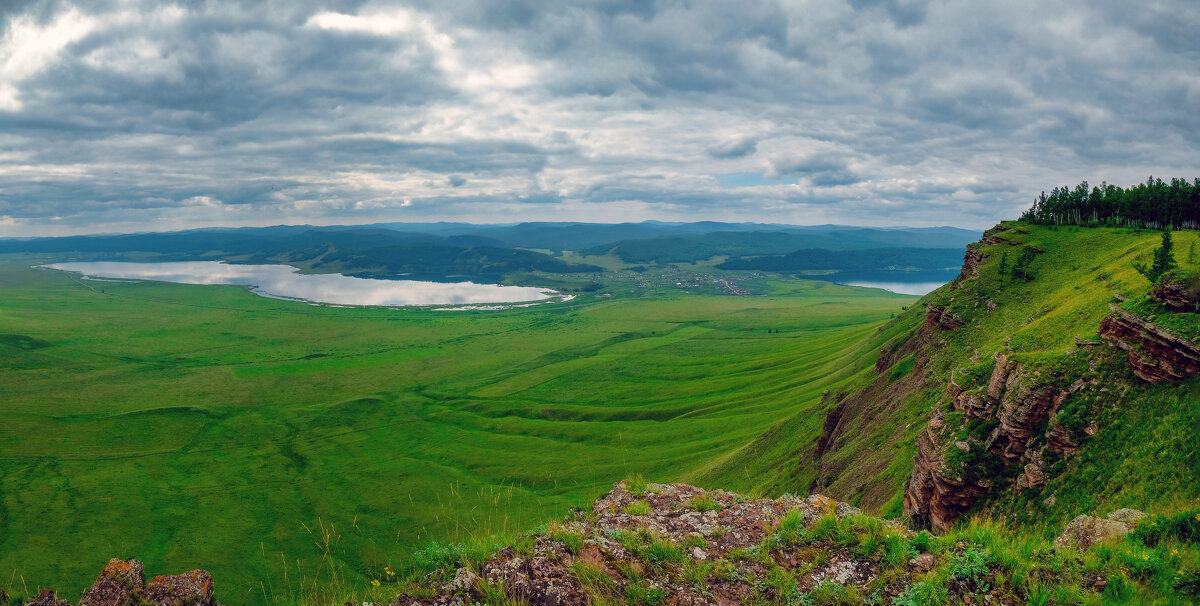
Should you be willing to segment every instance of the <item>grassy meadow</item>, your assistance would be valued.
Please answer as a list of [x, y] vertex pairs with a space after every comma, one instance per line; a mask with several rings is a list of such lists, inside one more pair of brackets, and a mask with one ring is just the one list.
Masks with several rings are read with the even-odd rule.
[[335, 562], [355, 583], [380, 577], [385, 566], [403, 568], [407, 554], [432, 540], [462, 540], [494, 532], [525, 530], [591, 501], [618, 479], [640, 473], [658, 480], [725, 480], [737, 487], [761, 486], [788, 470], [732, 465], [732, 461], [786, 418], [820, 432], [822, 392], [861, 382], [876, 357], [867, 337], [916, 297], [800, 280], [763, 282], [754, 297], [664, 291], [653, 297], [583, 295], [568, 303], [495, 311], [452, 311], [322, 307], [261, 297], [237, 287], [83, 281], [69, 274], [30, 267], [48, 258], [0, 256], [0, 584], [19, 596], [51, 583], [70, 599], [78, 597], [110, 557], [138, 558], [153, 575], [204, 567], [215, 575], [219, 600], [232, 605], [275, 600]]

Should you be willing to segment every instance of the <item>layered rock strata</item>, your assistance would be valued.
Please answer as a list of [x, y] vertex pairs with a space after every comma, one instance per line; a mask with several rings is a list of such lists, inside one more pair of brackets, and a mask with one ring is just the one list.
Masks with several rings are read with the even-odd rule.
[[1122, 308], [1113, 306], [1114, 313], [1105, 318], [1100, 325], [1100, 336], [1127, 352], [1128, 364], [1138, 377], [1148, 382], [1179, 381], [1200, 373], [1200, 345], [1180, 337]]

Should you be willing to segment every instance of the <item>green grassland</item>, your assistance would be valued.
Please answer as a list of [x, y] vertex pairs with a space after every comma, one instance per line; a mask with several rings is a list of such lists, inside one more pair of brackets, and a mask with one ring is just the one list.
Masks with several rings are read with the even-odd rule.
[[[734, 463], [785, 423], [820, 432], [822, 392], [846, 389], [867, 380], [880, 325], [916, 298], [819, 282], [754, 277], [753, 296], [723, 296], [713, 283], [687, 292], [670, 269], [639, 287], [636, 271], [568, 302], [495, 312], [323, 307], [264, 298], [235, 287], [81, 281], [66, 273], [29, 268], [47, 257], [0, 256], [0, 584], [28, 596], [40, 584], [54, 584], [66, 597], [78, 596], [109, 557], [137, 557], [154, 573], [206, 567], [217, 580], [218, 597], [227, 604], [258, 603], [329, 564], [326, 553], [358, 579], [373, 578], [386, 565], [401, 568], [407, 553], [433, 539], [455, 540], [529, 528], [591, 501], [620, 478], [640, 473], [656, 479], [760, 485], [792, 474], [799, 462], [780, 456], [751, 466]], [[601, 276], [561, 276], [565, 284], [586, 285]]]

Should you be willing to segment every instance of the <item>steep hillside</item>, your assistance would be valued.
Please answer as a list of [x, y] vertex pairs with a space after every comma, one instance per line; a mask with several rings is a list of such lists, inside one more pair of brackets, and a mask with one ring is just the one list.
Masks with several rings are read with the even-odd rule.
[[[1105, 228], [1049, 227], [1005, 222], [968, 248], [961, 275], [880, 329], [871, 342], [879, 355], [873, 371], [857, 388], [826, 394], [823, 423], [798, 413], [698, 480], [771, 492], [806, 487], [890, 516], [909, 515], [915, 524], [945, 530], [965, 515], [978, 510], [1032, 524], [1049, 535], [1078, 512], [1180, 506], [1198, 498], [1200, 463], [1195, 436], [1200, 426], [1200, 382], [1192, 377], [1198, 370], [1196, 314], [1172, 309], [1147, 294], [1152, 285], [1132, 267], [1159, 243], [1159, 231]], [[1176, 233], [1177, 250], [1188, 250], [1197, 239], [1196, 232]], [[1011, 271], [1026, 249], [1033, 259], [1024, 270]], [[1177, 310], [1188, 307], [1176, 296], [1160, 295]], [[1180, 256], [1184, 274], [1195, 260]]]

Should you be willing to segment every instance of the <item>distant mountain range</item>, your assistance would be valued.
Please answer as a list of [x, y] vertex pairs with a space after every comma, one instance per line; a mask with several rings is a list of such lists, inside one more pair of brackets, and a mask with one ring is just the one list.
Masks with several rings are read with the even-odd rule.
[[[721, 256], [730, 257], [729, 268], [782, 270], [825, 269], [882, 269], [893, 266], [931, 268], [955, 265], [963, 247], [978, 238], [978, 232], [950, 227], [918, 228], [869, 228], [831, 225], [819, 226], [713, 222], [673, 223], [652, 222], [611, 224], [538, 222], [507, 225], [480, 225], [464, 223], [388, 223], [358, 226], [279, 226], [256, 228], [212, 228], [172, 232], [23, 239], [0, 239], [0, 253], [59, 253], [95, 259], [123, 258], [132, 253], [149, 253], [166, 260], [218, 259], [238, 263], [289, 263], [314, 272], [338, 272], [379, 277], [412, 276], [453, 276], [496, 280], [515, 272], [600, 272], [600, 266], [565, 261], [558, 256], [565, 250], [588, 255], [613, 255], [630, 264], [661, 264], [702, 261]], [[795, 261], [820, 257], [821, 267], [798, 266]], [[844, 267], [825, 267], [841, 258], [855, 261]], [[831, 255], [828, 251], [864, 251], [857, 255]], [[885, 257], [886, 263], [875, 265], [868, 259]], [[884, 256], [867, 249], [889, 249]], [[802, 253], [809, 249], [824, 249], [820, 252]]]

